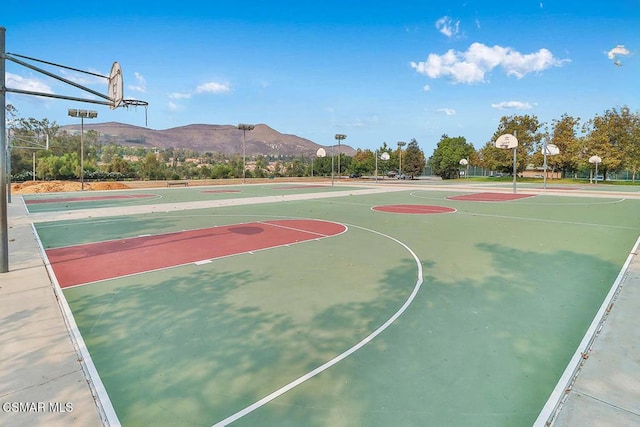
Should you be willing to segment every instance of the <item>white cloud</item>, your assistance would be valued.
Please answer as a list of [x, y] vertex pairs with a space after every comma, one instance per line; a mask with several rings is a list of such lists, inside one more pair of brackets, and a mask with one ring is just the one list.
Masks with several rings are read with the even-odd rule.
[[517, 109], [524, 110], [533, 108], [535, 104], [533, 105], [527, 102], [515, 101], [505, 101], [495, 104], [491, 104], [492, 108], [500, 110], [509, 109]]
[[456, 36], [459, 32], [459, 27], [460, 21], [452, 22], [451, 18], [447, 16], [444, 16], [436, 21], [435, 26], [438, 30], [441, 33], [448, 37]]
[[7, 72], [5, 78], [6, 76], [6, 87], [13, 89], [51, 94], [54, 93], [49, 85], [39, 80], [35, 79], [25, 78], [21, 76]]
[[628, 55], [631, 53], [623, 46], [625, 45], [618, 45], [606, 53], [609, 59], [613, 60], [614, 64], [619, 65], [621, 65], [621, 63], [617, 57], [619, 55]]
[[448, 116], [452, 116], [456, 114], [456, 112], [454, 109], [446, 108], [442, 108], [435, 110], [440, 113], [443, 113]]
[[543, 48], [536, 52], [528, 54], [523, 54], [509, 47], [496, 46], [490, 47], [477, 42], [470, 45], [467, 51], [462, 52], [451, 49], [442, 55], [429, 54], [426, 61], [409, 63], [418, 73], [423, 74], [431, 78], [449, 78], [455, 83], [464, 83], [469, 84], [486, 82], [485, 78], [486, 74], [498, 66], [509, 76], [514, 76], [520, 79], [530, 72], [540, 72], [551, 67], [559, 67], [570, 60], [562, 60], [555, 58], [549, 50]]
[[190, 93], [184, 93], [174, 92], [169, 94], [169, 98], [174, 99], [187, 99], [191, 98], [192, 94]]
[[128, 89], [135, 91], [142, 92], [146, 92], [146, 81], [144, 77], [139, 73], [134, 71], [134, 75], [137, 81], [137, 85], [130, 85], [129, 84]]
[[167, 104], [167, 108], [169, 112], [175, 112], [180, 110], [181, 108], [180, 106], [170, 101]]
[[230, 91], [230, 85], [226, 83], [209, 82], [204, 84], [197, 87], [196, 90], [197, 93], [225, 93]]
[[431, 89], [429, 85], [424, 85], [423, 90], [426, 92], [431, 90], [429, 89]]

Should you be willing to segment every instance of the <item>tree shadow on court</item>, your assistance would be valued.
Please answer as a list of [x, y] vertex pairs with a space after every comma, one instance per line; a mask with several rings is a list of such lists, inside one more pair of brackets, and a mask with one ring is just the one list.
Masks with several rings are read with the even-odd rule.
[[[185, 425], [210, 425], [244, 408], [350, 348], [382, 324], [402, 306], [416, 283], [416, 266], [410, 259], [401, 266], [386, 273], [375, 287], [375, 298], [331, 305], [307, 321], [302, 321], [284, 310], [268, 310], [258, 302], [241, 302], [238, 297], [249, 288], [277, 286], [277, 279], [269, 275], [257, 275], [248, 269], [237, 272], [203, 269], [185, 274], [172, 271], [145, 275], [145, 279], [122, 279], [98, 284], [99, 290], [83, 287], [64, 290], [77, 322], [122, 424]], [[274, 412], [280, 420], [290, 419], [296, 409], [273, 405]], [[332, 390], [313, 388], [313, 398], [334, 401]], [[323, 289], [309, 289], [309, 300], [314, 298], [314, 292], [323, 293]], [[280, 301], [283, 307], [296, 302]], [[318, 413], [320, 423], [325, 415]], [[303, 421], [309, 417], [302, 411]]]
[[462, 268], [457, 281], [441, 281], [436, 275], [425, 276], [425, 282], [417, 300], [389, 331], [381, 336], [377, 345], [368, 346], [354, 356], [358, 363], [351, 372], [344, 372], [344, 379], [352, 384], [343, 391], [342, 400], [362, 407], [361, 417], [353, 422], [359, 425], [434, 425], [497, 426], [532, 425], [577, 347], [619, 271], [620, 266], [594, 256], [565, 250], [553, 252], [524, 251], [497, 244], [477, 244], [478, 250], [491, 256], [491, 262], [483, 278], [469, 277]]

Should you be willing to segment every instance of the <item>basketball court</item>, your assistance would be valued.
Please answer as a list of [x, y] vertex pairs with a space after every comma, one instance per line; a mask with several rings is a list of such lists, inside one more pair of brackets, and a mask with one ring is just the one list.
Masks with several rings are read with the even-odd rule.
[[[173, 202], [165, 212], [142, 212], [144, 205], [124, 207], [118, 216], [109, 208], [85, 206], [84, 216], [65, 219], [52, 211], [31, 214], [48, 264], [79, 339], [86, 347], [85, 361], [96, 368], [95, 387], [112, 415], [121, 425], [372, 425], [531, 425], [542, 409], [623, 266], [640, 231], [639, 200], [615, 197], [557, 196], [532, 191], [515, 199], [508, 193], [472, 192], [445, 186], [380, 186], [357, 190], [341, 185], [312, 190], [299, 189], [284, 199], [269, 186], [240, 186], [239, 192], [214, 194], [215, 204], [193, 210], [190, 203]], [[191, 188], [166, 190], [192, 194], [175, 198], [194, 200]]]

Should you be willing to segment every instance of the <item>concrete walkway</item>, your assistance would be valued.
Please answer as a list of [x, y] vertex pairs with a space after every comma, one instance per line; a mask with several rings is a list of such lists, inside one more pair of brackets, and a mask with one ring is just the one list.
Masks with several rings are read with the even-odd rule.
[[640, 313], [640, 261], [637, 257], [637, 244], [634, 253], [630, 254], [629, 265], [622, 273], [618, 289], [612, 289], [613, 297], [603, 305], [604, 316], [602, 323], [596, 325], [595, 334], [592, 338], [589, 348], [577, 354], [578, 363], [576, 367], [568, 367], [568, 370], [574, 371], [567, 381], [559, 383], [557, 398], [548, 401], [550, 412], [539, 417], [536, 426], [570, 427], [575, 426], [606, 426], [625, 427], [640, 426], [640, 328], [638, 324], [638, 313]]
[[43, 262], [38, 245], [30, 223], [24, 220], [27, 216], [21, 197], [15, 197], [8, 206], [9, 242], [9, 272], [0, 275], [0, 386], [0, 426], [103, 426], [99, 411], [70, 335], [53, 287]]
[[[31, 222], [81, 218], [90, 214], [82, 211], [28, 215], [18, 195], [8, 207], [10, 272], [0, 275], [0, 411], [0, 426], [97, 426], [109, 424], [86, 373], [88, 369], [82, 362], [43, 262]], [[604, 325], [598, 321], [597, 335], [589, 340], [590, 349], [580, 363], [580, 367], [566, 385], [559, 383], [561, 393], [551, 398], [547, 406], [552, 409], [540, 416], [536, 425], [573, 426], [640, 426], [640, 329], [635, 318], [640, 311], [640, 261], [632, 253], [628, 269], [622, 273], [618, 289], [607, 306]], [[410, 185], [394, 185], [384, 188], [272, 198], [271, 202], [290, 200], [297, 198], [337, 197], [343, 195], [406, 190]], [[201, 208], [203, 204], [196, 203], [133, 207], [133, 213]], [[122, 209], [90, 210], [92, 216], [122, 215]], [[244, 199], [234, 202], [207, 203], [207, 207], [235, 203], [260, 203], [265, 201]], [[454, 191], [464, 189], [451, 186], [430, 188], [420, 184], [419, 189]], [[586, 192], [579, 195], [587, 197], [618, 197], [622, 194], [595, 194]], [[637, 198], [638, 194], [624, 194], [628, 198]], [[576, 191], [562, 195], [579, 196]], [[479, 190], [468, 185], [467, 190]]]

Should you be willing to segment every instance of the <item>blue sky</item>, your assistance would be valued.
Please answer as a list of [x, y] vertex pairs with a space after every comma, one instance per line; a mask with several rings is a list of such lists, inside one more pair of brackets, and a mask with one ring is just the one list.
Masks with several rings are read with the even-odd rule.
[[[548, 123], [565, 113], [586, 120], [611, 108], [627, 105], [635, 112], [640, 111], [640, 0], [614, 0], [609, 2], [452, 0], [445, 2], [413, 1], [269, 1], [100, 2], [8, 1], [0, 22], [6, 29], [6, 51], [107, 75], [114, 61], [121, 63], [124, 79], [124, 97], [148, 101], [148, 128], [163, 129], [196, 123], [215, 124], [264, 123], [283, 133], [294, 134], [324, 145], [333, 145], [336, 132], [348, 135], [344, 142], [356, 148], [377, 148], [384, 142], [391, 146], [414, 138], [429, 157], [442, 135], [463, 136], [478, 149], [491, 139], [503, 115], [530, 114]], [[143, 107], [111, 110], [105, 106], [7, 93], [7, 102], [15, 106], [22, 117], [47, 118], [61, 125], [78, 122], [67, 116], [67, 108], [88, 108], [98, 111], [96, 122], [114, 121], [145, 126], [145, 113]], [[78, 96], [78, 90], [7, 60], [7, 87]], [[106, 80], [51, 67], [42, 67], [106, 94]]]

